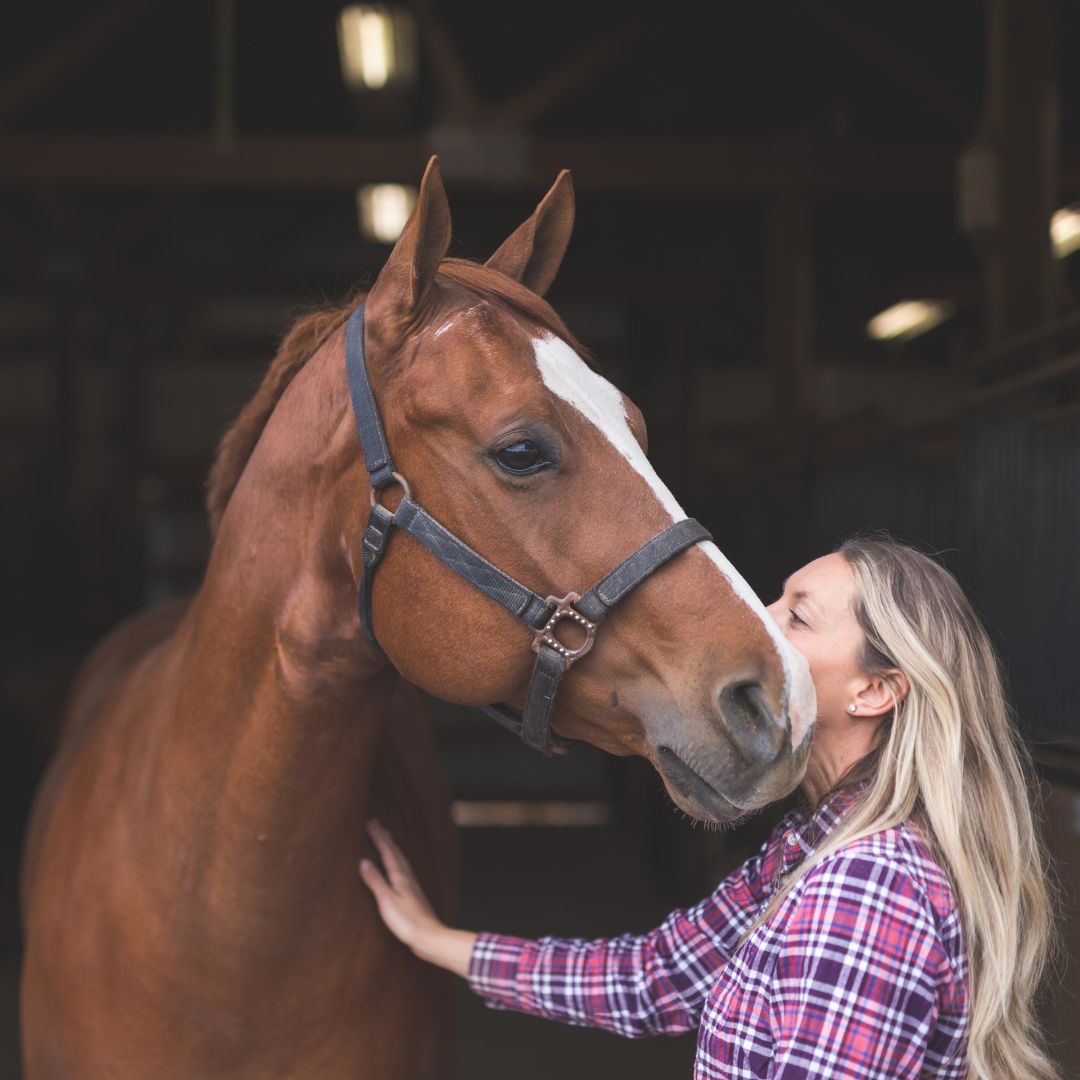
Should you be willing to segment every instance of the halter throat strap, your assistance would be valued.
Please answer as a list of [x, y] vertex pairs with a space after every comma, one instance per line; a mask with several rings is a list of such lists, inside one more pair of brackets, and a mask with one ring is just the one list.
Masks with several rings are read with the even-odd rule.
[[[680, 520], [651, 539], [583, 594], [543, 598], [498, 568], [438, 522], [413, 499], [407, 480], [395, 471], [366, 364], [364, 336], [364, 308], [362, 304], [352, 313], [346, 328], [346, 368], [351, 400], [372, 489], [370, 514], [361, 542], [363, 573], [358, 598], [359, 617], [367, 638], [379, 649], [374, 629], [371, 603], [373, 575], [385, 552], [394, 527], [409, 533], [444, 564], [533, 630], [536, 658], [522, 714], [502, 703], [484, 707], [483, 712], [518, 735], [527, 745], [544, 753], [572, 744], [551, 731], [551, 719], [560, 682], [570, 666], [590, 651], [599, 625], [610, 609], [666, 562], [696, 543], [712, 539], [710, 532], [693, 519]], [[558, 639], [554, 629], [562, 621], [573, 621], [585, 635], [583, 643], [573, 648]], [[405, 494], [393, 512], [378, 502], [378, 493], [396, 482]]]

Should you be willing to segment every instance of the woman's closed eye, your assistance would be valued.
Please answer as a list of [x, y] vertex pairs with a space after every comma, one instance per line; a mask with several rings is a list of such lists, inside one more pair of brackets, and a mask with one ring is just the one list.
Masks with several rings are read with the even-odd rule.
[[789, 609], [790, 621], [792, 625], [804, 626], [808, 625], [803, 618], [799, 615], [795, 609]]

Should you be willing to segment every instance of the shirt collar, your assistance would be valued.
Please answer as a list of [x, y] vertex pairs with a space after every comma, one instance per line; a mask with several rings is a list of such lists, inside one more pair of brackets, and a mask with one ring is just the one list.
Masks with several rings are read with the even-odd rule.
[[834, 831], [841, 821], [858, 801], [869, 785], [873, 777], [865, 777], [854, 784], [845, 786], [826, 797], [815, 811], [811, 811], [806, 795], [800, 791], [797, 796], [795, 804], [782, 821], [781, 828], [786, 832], [793, 832], [804, 852], [808, 854], [815, 850], [830, 833]]

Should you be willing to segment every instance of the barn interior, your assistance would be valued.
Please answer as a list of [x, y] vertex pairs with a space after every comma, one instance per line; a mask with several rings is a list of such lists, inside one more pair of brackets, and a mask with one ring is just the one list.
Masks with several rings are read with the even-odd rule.
[[[788, 573], [859, 530], [880, 529], [937, 555], [968, 588], [1000, 649], [1042, 784], [1043, 827], [1064, 889], [1069, 961], [1048, 986], [1041, 1009], [1065, 1074], [1080, 1077], [1080, 722], [1073, 698], [1080, 563], [1080, 69], [1064, 61], [1080, 43], [1080, 7], [1068, 0], [693, 2], [413, 0], [382, 4], [63, 0], [13, 8], [0, 41], [0, 465], [4, 509], [0, 699], [4, 723], [2, 896], [0, 900], [0, 1077], [18, 1077], [19, 858], [28, 805], [54, 746], [71, 677], [96, 640], [132, 611], [198, 589], [210, 546], [203, 486], [220, 435], [258, 385], [283, 334], [299, 314], [375, 278], [430, 155], [439, 154], [454, 219], [454, 255], [483, 261], [531, 211], [563, 167], [572, 170], [577, 197], [575, 236], [549, 299], [609, 378], [644, 411], [656, 470], [767, 603]], [[475, 711], [438, 705], [438, 740], [453, 794], [462, 858], [461, 925], [531, 935], [597, 936], [650, 928], [672, 907], [696, 900], [760, 845], [783, 809], [774, 806], [733, 832], [708, 832], [676, 813], [649, 765], [582, 746], [565, 758], [543, 759]], [[461, 989], [457, 1072], [462, 1078], [687, 1074], [694, 1037], [630, 1041], [486, 1009]], [[364, 51], [347, 48], [358, 18], [379, 28]]]

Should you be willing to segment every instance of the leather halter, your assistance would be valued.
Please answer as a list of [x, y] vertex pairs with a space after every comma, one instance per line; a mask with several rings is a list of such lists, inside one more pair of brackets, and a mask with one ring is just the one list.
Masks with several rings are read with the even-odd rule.
[[[502, 703], [483, 707], [483, 711], [516, 734], [529, 746], [547, 754], [555, 747], [568, 747], [571, 742], [552, 733], [550, 721], [559, 684], [567, 669], [591, 650], [600, 621], [615, 604], [671, 558], [697, 543], [712, 539], [710, 532], [692, 518], [677, 522], [648, 541], [585, 593], [543, 598], [500, 570], [434, 519], [414, 500], [407, 480], [395, 471], [368, 373], [364, 345], [364, 307], [362, 303], [350, 317], [346, 330], [346, 367], [353, 408], [371, 484], [371, 509], [362, 541], [363, 575], [358, 600], [360, 618], [367, 637], [379, 649], [372, 622], [371, 595], [374, 572], [385, 551], [393, 527], [405, 530], [460, 576], [532, 628], [534, 635], [532, 650], [537, 654], [522, 714]], [[555, 627], [564, 620], [575, 623], [586, 636], [580, 645], [572, 649], [555, 635]], [[378, 503], [378, 493], [396, 483], [403, 489], [403, 497], [394, 512]]]

